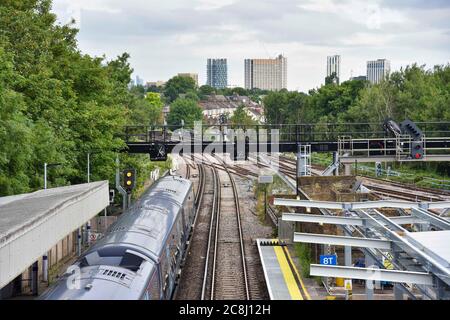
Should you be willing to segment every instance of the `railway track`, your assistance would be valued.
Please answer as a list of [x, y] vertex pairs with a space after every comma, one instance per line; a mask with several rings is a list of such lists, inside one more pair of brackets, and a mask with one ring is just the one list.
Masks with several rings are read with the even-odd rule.
[[221, 172], [214, 168], [217, 192], [213, 206], [214, 210], [210, 220], [210, 224], [207, 254], [205, 265], [201, 299], [222, 299], [250, 299], [245, 252], [240, 214], [240, 207], [237, 189], [234, 179], [224, 163], [225, 172]]
[[[363, 185], [372, 191], [377, 196], [380, 198], [393, 198], [408, 201], [444, 201], [450, 199], [450, 192], [443, 190], [437, 190], [410, 185], [391, 181], [383, 179], [378, 179], [362, 176]], [[295, 161], [284, 156], [280, 156], [279, 169], [280, 172], [289, 177], [295, 180]], [[317, 171], [321, 171], [316, 166], [311, 175], [319, 175]]]
[[202, 156], [200, 160], [195, 156], [186, 161], [198, 165], [189, 169], [190, 178], [195, 178], [192, 168], [199, 172], [198, 185], [195, 195], [195, 202], [197, 210], [192, 233], [188, 246], [188, 253], [182, 270], [179, 288], [175, 299], [207, 300], [214, 299], [267, 299], [268, 295], [265, 281], [261, 276], [263, 272], [256, 244], [254, 239], [268, 234], [261, 234], [261, 227], [255, 227], [254, 215], [246, 215], [248, 198], [241, 199], [246, 205], [242, 208], [239, 198], [240, 192], [248, 192], [245, 184], [245, 191], [237, 188], [243, 188], [241, 179], [247, 179], [258, 174], [236, 165], [228, 165], [217, 157]]
[[437, 198], [441, 198], [441, 200], [446, 200], [450, 199], [450, 191], [437, 189], [428, 188], [420, 187], [409, 184], [401, 183], [389, 180], [364, 176], [361, 176], [363, 180], [365, 180], [368, 184], [385, 185], [394, 188], [413, 190], [413, 191], [418, 192], [422, 194], [430, 194]]
[[214, 209], [212, 206], [213, 202], [216, 197], [217, 188], [214, 176], [215, 176], [214, 169], [201, 164], [197, 164], [199, 172], [199, 183], [194, 197], [196, 212], [193, 224], [193, 229], [190, 236], [185, 260], [183, 264], [182, 275], [176, 294], [173, 296], [178, 300], [199, 300], [201, 297], [203, 278], [199, 271], [204, 268], [207, 249], [208, 238], [209, 232], [210, 218]]
[[248, 172], [250, 170], [236, 166], [230, 166], [223, 162], [223, 166], [232, 182], [234, 198], [237, 202], [238, 207], [237, 214], [240, 224], [240, 241], [243, 258], [242, 261], [245, 271], [247, 287], [246, 291], [247, 299], [255, 300], [268, 299], [268, 294], [265, 281], [261, 277], [263, 271], [256, 243], [253, 238], [249, 236], [255, 233], [252, 229], [254, 222], [250, 222], [248, 218], [244, 216], [245, 210], [241, 210], [239, 198], [239, 192], [236, 180], [233, 176], [233, 172], [229, 169], [241, 169]]

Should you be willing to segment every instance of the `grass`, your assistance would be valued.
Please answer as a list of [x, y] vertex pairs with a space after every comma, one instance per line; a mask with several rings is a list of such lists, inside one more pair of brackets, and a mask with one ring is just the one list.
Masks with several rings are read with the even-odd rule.
[[313, 152], [311, 155], [311, 163], [315, 165], [319, 165], [321, 166], [328, 167], [332, 162], [332, 154], [330, 153], [319, 153]]
[[[448, 175], [437, 172], [436, 166], [434, 164], [426, 163], [391, 163], [387, 164], [391, 167], [391, 171], [399, 172], [399, 176], [393, 175], [387, 176], [386, 171], [386, 166], [383, 162], [383, 174], [378, 178], [388, 179], [395, 182], [407, 183], [422, 187], [442, 189], [450, 190], [450, 176]], [[311, 160], [312, 164], [327, 167], [332, 163], [332, 153], [317, 153], [313, 152], [311, 156]], [[375, 172], [375, 163], [358, 163], [358, 174], [362, 174], [371, 177], [376, 177]], [[355, 165], [352, 165], [353, 171], [355, 173]]]
[[262, 188], [256, 183], [254, 188], [257, 201], [256, 206], [256, 212], [260, 221], [265, 224], [265, 219], [264, 200], [264, 189]]
[[[383, 169], [382, 175], [377, 178], [387, 179], [395, 182], [399, 182], [411, 184], [421, 187], [444, 189], [450, 190], [450, 176], [440, 174], [431, 168], [419, 168], [414, 164], [395, 164], [397, 163], [391, 165], [391, 172], [400, 174], [398, 176], [392, 175], [387, 176], [387, 174], [384, 168]], [[371, 177], [376, 177], [373, 163], [363, 163], [358, 166], [358, 174], [362, 174]], [[353, 171], [355, 168], [353, 165]]]
[[311, 252], [309, 245], [304, 243], [295, 243], [294, 245], [294, 249], [297, 256], [300, 264], [302, 277], [310, 277]]

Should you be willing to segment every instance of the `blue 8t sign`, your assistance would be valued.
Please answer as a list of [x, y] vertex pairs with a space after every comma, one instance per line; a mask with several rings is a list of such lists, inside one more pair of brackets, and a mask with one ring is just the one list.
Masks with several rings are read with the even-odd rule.
[[337, 265], [337, 256], [335, 255], [320, 255], [320, 264], [323, 265]]

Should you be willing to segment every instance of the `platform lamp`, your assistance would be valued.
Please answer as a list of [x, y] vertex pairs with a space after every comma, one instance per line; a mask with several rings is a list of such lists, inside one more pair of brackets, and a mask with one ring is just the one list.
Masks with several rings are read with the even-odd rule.
[[47, 169], [51, 167], [55, 167], [60, 166], [63, 164], [61, 163], [44, 163], [44, 189], [47, 189]]
[[92, 150], [87, 153], [87, 183], [90, 183], [90, 177], [91, 173], [90, 162], [91, 155], [98, 154], [96, 153], [101, 153], [101, 150], [97, 149], [93, 150]]

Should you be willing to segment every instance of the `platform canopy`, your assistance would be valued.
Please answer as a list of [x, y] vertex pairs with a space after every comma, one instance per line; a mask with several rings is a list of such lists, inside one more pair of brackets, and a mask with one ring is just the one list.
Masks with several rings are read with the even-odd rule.
[[101, 181], [92, 183], [42, 190], [32, 193], [0, 198], [0, 289], [6, 285], [47, 252], [62, 239], [95, 216], [109, 205], [109, 188], [108, 181]]

